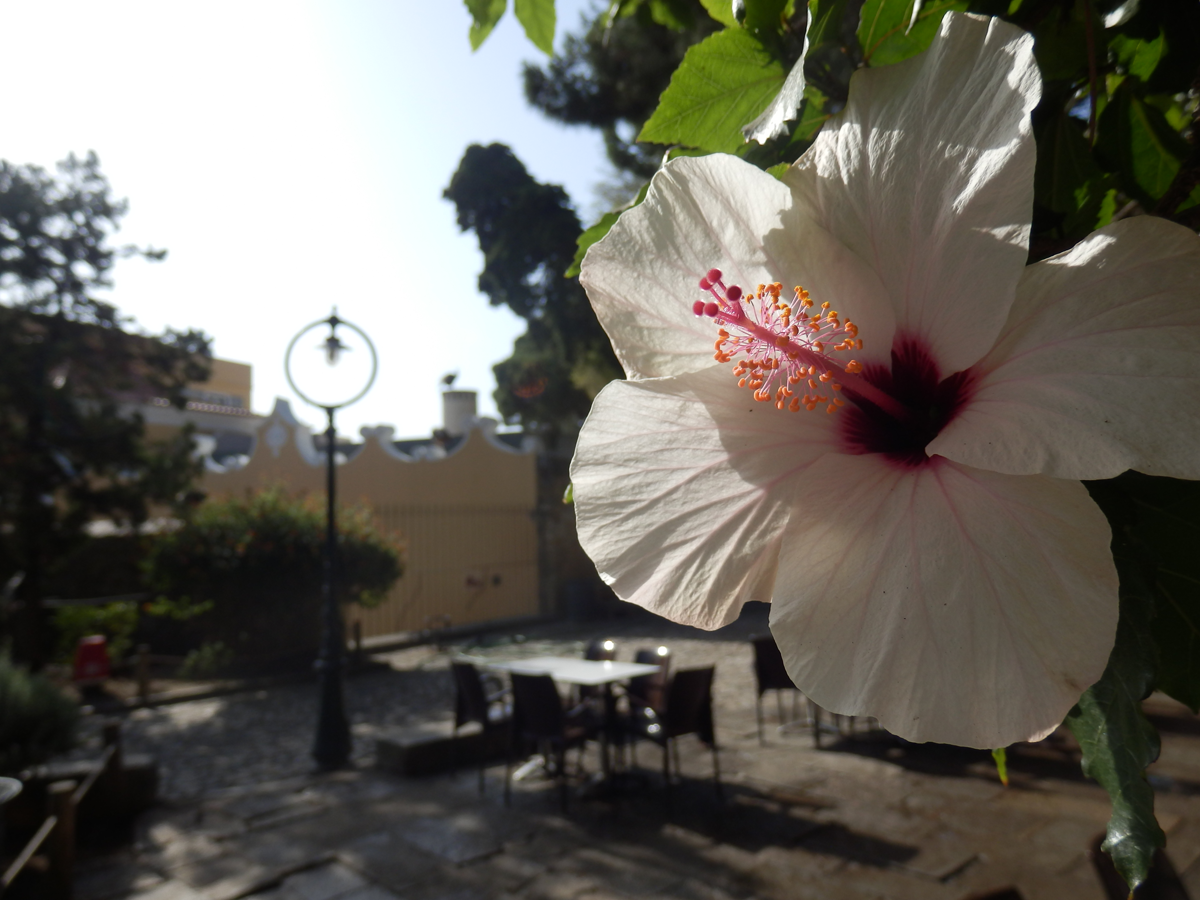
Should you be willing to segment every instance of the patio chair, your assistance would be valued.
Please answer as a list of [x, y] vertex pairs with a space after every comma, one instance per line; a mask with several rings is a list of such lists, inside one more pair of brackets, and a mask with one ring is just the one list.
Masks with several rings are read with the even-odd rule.
[[545, 755], [549, 769], [552, 756], [554, 762], [552, 773], [559, 783], [561, 808], [566, 812], [568, 791], [566, 767], [566, 751], [578, 747], [580, 752], [577, 768], [582, 771], [582, 752], [587, 740], [596, 734], [597, 726], [585, 716], [567, 716], [553, 679], [548, 675], [526, 675], [512, 673], [513, 723], [505, 774], [505, 805], [511, 805], [511, 780], [515, 751], [520, 750], [522, 756], [528, 755], [524, 751], [531, 747]]
[[[750, 638], [750, 643], [754, 645], [754, 670], [757, 693], [755, 697], [755, 712], [758, 723], [758, 743], [767, 746], [767, 739], [762, 732], [762, 695], [769, 691], [775, 691], [775, 702], [779, 709], [779, 726], [784, 728], [784, 691], [794, 691], [792, 698], [792, 721], [799, 718], [798, 702], [801, 695], [784, 665], [784, 659], [772, 635], [755, 635]], [[815, 740], [820, 740], [820, 729], [810, 703], [809, 714], [813, 721], [812, 730]]]
[[[603, 688], [588, 686], [578, 686], [575, 691], [576, 705], [586, 705], [591, 708], [591, 714], [600, 715], [608, 712], [601, 708], [611, 694]], [[591, 661], [611, 661], [616, 659], [617, 653], [617, 644], [610, 639], [595, 639], [588, 642], [585, 647], [583, 659]]]
[[712, 751], [714, 782], [718, 796], [723, 802], [723, 790], [720, 778], [719, 759], [715, 736], [711, 690], [715, 667], [709, 667], [679, 670], [670, 679], [661, 711], [644, 707], [631, 717], [631, 730], [634, 738], [648, 739], [659, 745], [663, 752], [663, 773], [666, 789], [668, 815], [672, 807], [672, 783], [671, 758], [674, 754], [676, 777], [680, 769], [676, 738], [693, 733]]
[[[665, 646], [661, 646], [656, 649], [643, 648], [636, 651], [634, 662], [661, 666], [659, 672], [648, 675], [634, 677], [622, 686], [628, 705], [628, 716], [634, 716], [648, 709], [657, 713], [661, 711], [665, 705], [671, 659], [671, 654]], [[623, 752], [624, 743], [623, 738], [628, 728], [621, 728], [617, 738], [618, 748]], [[636, 766], [636, 741], [631, 744], [632, 763]]]
[[[510, 725], [510, 713], [507, 702], [508, 692], [502, 685], [489, 691], [485, 686], [484, 681], [475, 665], [465, 662], [452, 662], [451, 666], [456, 689], [454, 736], [458, 737], [459, 729], [473, 722], [481, 726], [481, 739], [479, 747], [479, 791], [483, 795], [485, 786], [485, 767], [492, 732], [507, 729]], [[456, 769], [460, 742], [456, 740], [454, 746]]]

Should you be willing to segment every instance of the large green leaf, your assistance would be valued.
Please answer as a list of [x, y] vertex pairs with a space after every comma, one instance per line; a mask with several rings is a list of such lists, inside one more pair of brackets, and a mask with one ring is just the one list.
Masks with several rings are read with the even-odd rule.
[[787, 0], [745, 0], [745, 15], [741, 25], [754, 33], [762, 35], [773, 34], [780, 30], [782, 18], [787, 4]]
[[1116, 34], [1109, 42], [1109, 47], [1121, 67], [1144, 82], [1148, 80], [1161, 60], [1164, 52], [1164, 36], [1160, 30], [1157, 38], [1150, 40], [1143, 40], [1124, 34]]
[[682, 63], [675, 72], [655, 111], [643, 128], [637, 140], [654, 143], [686, 145], [716, 152], [735, 152], [744, 140], [740, 127], [757, 117], [778, 93], [784, 82], [783, 66], [749, 33], [740, 29], [726, 29], [689, 48]]
[[1160, 742], [1155, 730], [1142, 713], [1140, 701], [1150, 693], [1154, 672], [1155, 647], [1149, 636], [1149, 588], [1136, 560], [1117, 558], [1122, 584], [1121, 616], [1116, 642], [1102, 679], [1086, 691], [1065, 720], [1081, 747], [1083, 773], [1101, 784], [1111, 797], [1112, 811], [1103, 848], [1112, 858], [1115, 866], [1132, 890], [1146, 878], [1155, 850], [1165, 845], [1165, 837], [1155, 818], [1153, 790], [1145, 779], [1145, 768], [1158, 757]]
[[866, 63], [877, 66], [893, 64], [925, 50], [936, 35], [943, 17], [949, 11], [962, 11], [967, 9], [969, 0], [867, 0], [862, 9], [858, 35]]
[[472, 49], [476, 51], [486, 39], [506, 10], [508, 0], [464, 0], [466, 6], [472, 17], [472, 24], [469, 31], [469, 38]]
[[1159, 653], [1157, 687], [1196, 711], [1200, 711], [1200, 483], [1128, 473], [1117, 480], [1132, 500], [1135, 512], [1130, 535], [1138, 542], [1140, 551], [1156, 565], [1154, 615], [1151, 628]]
[[1093, 157], [1090, 146], [1084, 136], [1082, 123], [1061, 109], [1037, 128], [1037, 158], [1035, 174], [1035, 201], [1041, 206], [1062, 216], [1061, 229], [1065, 237], [1081, 238], [1110, 221], [1113, 213], [1113, 178], [1103, 172]]
[[811, 46], [815, 47], [831, 44], [841, 45], [843, 41], [843, 26], [847, 12], [847, 0], [809, 0], [809, 15], [808, 36]]
[[549, 56], [553, 56], [553, 44], [556, 25], [555, 0], [514, 0], [514, 13], [524, 29], [526, 35], [531, 42]]
[[1152, 205], [1167, 189], [1190, 149], [1186, 141], [1171, 127], [1163, 113], [1159, 109], [1143, 100], [1136, 92], [1137, 79], [1127, 77], [1115, 91], [1100, 117], [1097, 149], [1109, 167], [1119, 174], [1123, 190], [1148, 205]]

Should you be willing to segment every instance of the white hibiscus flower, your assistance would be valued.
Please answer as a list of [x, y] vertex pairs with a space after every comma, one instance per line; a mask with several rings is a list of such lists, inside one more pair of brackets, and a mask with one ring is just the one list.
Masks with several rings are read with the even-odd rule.
[[711, 629], [733, 621], [746, 600], [772, 601], [771, 625], [793, 680], [819, 705], [839, 713], [874, 716], [900, 737], [988, 748], [1046, 736], [1105, 668], [1118, 617], [1118, 587], [1107, 522], [1077, 479], [1110, 478], [1130, 468], [1157, 475], [1200, 479], [1200, 237], [1161, 219], [1137, 216], [1108, 226], [1057, 257], [1026, 267], [1035, 157], [1029, 114], [1041, 94], [1030, 36], [1000, 21], [950, 14], [929, 51], [896, 66], [855, 74], [848, 102], [781, 182], [730, 156], [676, 160], [656, 175], [644, 204], [626, 214], [584, 260], [582, 281], [628, 375], [600, 393], [581, 434], [572, 470], [580, 539], [617, 595], [676, 621]]

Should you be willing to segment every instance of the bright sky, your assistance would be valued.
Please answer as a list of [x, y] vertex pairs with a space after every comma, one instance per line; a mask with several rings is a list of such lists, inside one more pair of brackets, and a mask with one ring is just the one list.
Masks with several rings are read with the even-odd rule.
[[[479, 389], [481, 414], [494, 414], [492, 364], [507, 357], [522, 320], [490, 305], [474, 286], [482, 263], [473, 235], [460, 235], [443, 191], [468, 143], [507, 142], [538, 179], [564, 185], [582, 210], [590, 206], [592, 188], [605, 172], [601, 140], [589, 131], [560, 128], [524, 105], [519, 74], [521, 60], [540, 58], [509, 12], [477, 54], [466, 41], [469, 18], [461, 0], [214, 0], [201, 4], [78, 0], [74, 2], [2, 0], [6, 40], [0, 71], [7, 88], [0, 124], [0, 158], [45, 166], [94, 148], [116, 194], [131, 203], [119, 240], [168, 248], [165, 262], [121, 261], [110, 300], [147, 330], [196, 327], [211, 335], [216, 356], [253, 364], [253, 409], [266, 413], [277, 396], [291, 397], [281, 367], [288, 342], [304, 325], [328, 315], [332, 306], [372, 336], [380, 355], [379, 379], [367, 397], [338, 414], [339, 432], [356, 434], [360, 424], [395, 424], [399, 436], [420, 436], [440, 423], [439, 379], [458, 370], [457, 387]], [[587, 0], [559, 0], [559, 36], [576, 27]], [[317, 425], [323, 415], [293, 399], [293, 407], [304, 420]]]

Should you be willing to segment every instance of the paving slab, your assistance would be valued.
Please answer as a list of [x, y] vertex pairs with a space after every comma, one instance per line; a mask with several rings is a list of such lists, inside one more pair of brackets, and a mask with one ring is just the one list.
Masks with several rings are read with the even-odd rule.
[[[131, 719], [129, 741], [166, 759], [165, 804], [140, 820], [133, 849], [111, 863], [124, 879], [140, 871], [160, 880], [110, 900], [616, 900], [909, 900], [961, 900], [972, 893], [1015, 885], [1027, 900], [1103, 900], [1086, 848], [1108, 819], [1109, 803], [1101, 788], [1082, 779], [1069, 735], [1010, 750], [1011, 788], [999, 785], [989, 753], [903, 743], [858, 722], [855, 734], [823, 736], [824, 749], [815, 749], [808, 732], [767, 730], [765, 747], [758, 742], [753, 711], [754, 688], [748, 643], [682, 630], [615, 634], [623, 659], [639, 646], [669, 645], [677, 667], [718, 664], [714, 693], [725, 801], [714, 792], [710, 753], [694, 739], [679, 742], [683, 774], [668, 806], [657, 752], [642, 748], [640, 775], [610, 797], [573, 793], [563, 816], [554, 783], [534, 777], [515, 785], [511, 808], [502, 803], [503, 766], [487, 768], [485, 795], [478, 794], [474, 765], [459, 774], [403, 779], [371, 768], [371, 751], [358, 740], [351, 768], [317, 775], [304, 755], [311, 733], [312, 693], [281, 686], [244, 699], [234, 695]], [[443, 719], [453, 698], [446, 654], [425, 648], [418, 659], [395, 657], [401, 669], [346, 686], [356, 737]], [[1164, 756], [1152, 772], [1170, 855], [1185, 882], [1200, 900], [1200, 723], [1168, 709], [1180, 722], [1164, 735]], [[525, 645], [531, 656], [579, 653], [583, 635], [565, 630]], [[589, 749], [584, 768], [599, 772], [598, 754]], [[278, 753], [260, 752], [286, 731]]]

